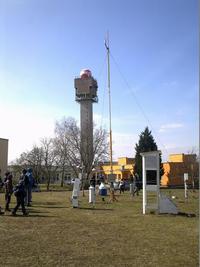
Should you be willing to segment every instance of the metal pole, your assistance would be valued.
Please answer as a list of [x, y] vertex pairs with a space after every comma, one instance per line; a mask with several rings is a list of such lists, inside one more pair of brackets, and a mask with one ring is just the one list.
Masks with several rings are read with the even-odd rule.
[[147, 213], [146, 212], [146, 175], [145, 160], [145, 156], [142, 156], [142, 167], [143, 183], [143, 214]]
[[113, 167], [112, 150], [112, 135], [111, 118], [111, 98], [110, 81], [110, 57], [109, 40], [109, 33], [107, 33], [106, 47], [107, 51], [107, 60], [108, 70], [107, 68], [108, 74], [108, 86], [109, 102], [109, 115], [110, 131], [109, 135], [110, 139], [110, 159], [111, 175], [113, 172]]
[[157, 153], [156, 155], [157, 161], [157, 173], [156, 171], [157, 175], [157, 205], [158, 209], [157, 212], [160, 213], [160, 157], [159, 155], [161, 154]]

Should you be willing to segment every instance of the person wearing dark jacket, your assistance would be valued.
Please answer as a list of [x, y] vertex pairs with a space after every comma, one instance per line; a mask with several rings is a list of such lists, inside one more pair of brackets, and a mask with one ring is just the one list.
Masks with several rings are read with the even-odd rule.
[[5, 200], [6, 204], [5, 207], [5, 211], [12, 211], [9, 208], [10, 200], [11, 202], [11, 196], [13, 192], [13, 188], [12, 179], [13, 177], [11, 173], [7, 172], [4, 180], [5, 192]]
[[32, 189], [34, 185], [34, 179], [33, 175], [32, 170], [33, 169], [29, 168], [26, 174], [28, 177], [27, 193], [26, 197], [26, 201], [25, 201], [27, 206], [31, 206], [32, 198]]
[[139, 177], [139, 176], [136, 172], [135, 177], [135, 186], [136, 186], [134, 194], [135, 192], [137, 195], [138, 196], [139, 196], [139, 192], [141, 188]]
[[[1, 176], [1, 168], [0, 170], [0, 190], [3, 186], [3, 182]], [[0, 215], [4, 214], [4, 212], [2, 212], [2, 209], [0, 205]]]
[[14, 189], [14, 194], [16, 197], [17, 203], [15, 207], [12, 212], [12, 215], [16, 215], [16, 213], [18, 209], [20, 206], [21, 204], [23, 215], [28, 215], [28, 214], [25, 208], [24, 199], [26, 194], [24, 184], [24, 180], [19, 179], [21, 180], [19, 182]]
[[22, 173], [20, 177], [20, 180], [23, 180], [24, 184], [25, 195], [24, 200], [26, 206], [28, 203], [28, 193], [29, 179], [27, 174], [27, 170], [25, 168], [24, 170], [23, 168]]

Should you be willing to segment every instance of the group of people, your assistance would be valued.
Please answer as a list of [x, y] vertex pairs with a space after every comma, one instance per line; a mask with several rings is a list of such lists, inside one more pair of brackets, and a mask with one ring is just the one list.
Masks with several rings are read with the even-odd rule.
[[[138, 197], [139, 193], [140, 189], [141, 189], [141, 185], [139, 177], [137, 173], [133, 175], [131, 173], [130, 178], [130, 193], [133, 198], [136, 194]], [[110, 197], [109, 202], [111, 202], [118, 201], [115, 195], [115, 190], [114, 182], [111, 182], [109, 185]], [[90, 186], [96, 187], [96, 184], [100, 185], [102, 182], [103, 184], [105, 183], [105, 179], [102, 177], [97, 179], [97, 182], [95, 177], [94, 174], [90, 180]], [[123, 179], [121, 179], [119, 183], [119, 187], [118, 188], [121, 195], [122, 191], [124, 193], [126, 187], [125, 180]], [[102, 197], [103, 202], [104, 201], [104, 197]]]
[[[34, 180], [31, 167], [28, 170], [24, 169], [23, 170], [18, 182], [16, 186], [13, 186], [13, 176], [11, 172], [7, 171], [3, 180], [0, 177], [0, 188], [4, 187], [5, 189], [5, 211], [9, 211], [12, 215], [16, 215], [16, 213], [20, 206], [21, 206], [22, 211], [23, 215], [27, 215], [28, 213], [25, 207], [26, 206], [31, 206], [32, 198], [32, 189], [34, 185]], [[14, 192], [16, 199], [16, 205], [12, 211], [9, 206], [10, 206], [11, 197]], [[4, 213], [0, 206], [0, 214]]]

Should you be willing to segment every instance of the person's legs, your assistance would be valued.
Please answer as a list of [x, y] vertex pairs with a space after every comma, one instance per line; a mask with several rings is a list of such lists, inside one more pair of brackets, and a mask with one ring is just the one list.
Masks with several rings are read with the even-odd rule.
[[32, 201], [32, 190], [31, 186], [29, 186], [27, 192], [28, 190], [28, 193], [27, 198], [28, 196], [28, 201], [27, 206], [30, 206], [30, 202]]
[[26, 185], [25, 190], [26, 194], [24, 199], [25, 205], [28, 205], [28, 187]]
[[18, 195], [17, 199], [17, 203], [15, 207], [12, 212], [13, 215], [15, 215], [21, 203], [20, 198]]
[[6, 211], [10, 211], [9, 206], [11, 199], [11, 195], [8, 193], [5, 194], [6, 204], [5, 209]]
[[138, 197], [139, 195], [139, 188], [137, 186], [136, 191]]
[[5, 193], [5, 210], [7, 210], [8, 206], [8, 193]]
[[24, 199], [25, 198], [21, 197], [21, 204], [23, 215], [27, 215], [27, 212], [25, 208]]
[[4, 214], [4, 211], [3, 213], [2, 209], [0, 205], [0, 215]]

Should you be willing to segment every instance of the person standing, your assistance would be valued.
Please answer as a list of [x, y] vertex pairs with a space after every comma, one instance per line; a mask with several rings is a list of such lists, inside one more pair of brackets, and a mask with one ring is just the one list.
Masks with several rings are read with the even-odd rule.
[[31, 206], [32, 198], [32, 189], [34, 184], [34, 180], [32, 172], [32, 170], [33, 169], [29, 168], [26, 175], [28, 176], [28, 188], [27, 186], [28, 191], [26, 192], [28, 192], [27, 197], [27, 206]]
[[5, 194], [5, 211], [11, 211], [9, 207], [10, 202], [11, 200], [11, 196], [13, 192], [13, 186], [12, 179], [13, 177], [11, 173], [7, 172], [6, 175], [5, 180], [4, 178]]
[[[1, 168], [0, 170], [0, 190], [3, 186], [3, 184], [1, 174]], [[4, 214], [4, 212], [2, 212], [2, 209], [0, 205], [0, 215]]]
[[119, 187], [120, 193], [120, 195], [122, 191], [124, 194], [125, 188], [125, 183], [123, 179], [120, 181]]
[[19, 182], [14, 189], [14, 194], [16, 197], [17, 203], [15, 207], [12, 212], [12, 215], [15, 216], [17, 211], [20, 206], [21, 206], [23, 214], [24, 215], [28, 215], [28, 214], [25, 208], [24, 200], [26, 193], [25, 189], [24, 180], [20, 179]]
[[25, 197], [24, 198], [25, 205], [29, 204], [28, 203], [28, 191], [29, 179], [27, 174], [27, 170], [25, 168], [24, 170], [23, 168], [22, 173], [20, 177], [19, 181], [23, 180], [24, 184]]
[[130, 193], [133, 199], [135, 193], [136, 185], [135, 179], [136, 181], [135, 175], [134, 177], [131, 173], [130, 178]]
[[140, 187], [140, 183], [139, 176], [136, 172], [135, 177], [135, 192], [137, 195], [138, 197], [139, 195]]
[[118, 200], [115, 195], [114, 184], [115, 183], [111, 182], [110, 187], [110, 197], [109, 202], [113, 202], [116, 201], [117, 203]]

